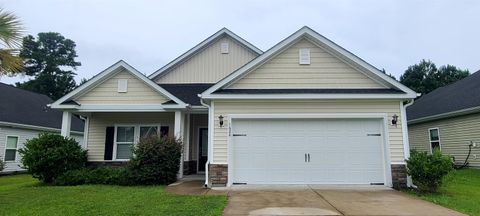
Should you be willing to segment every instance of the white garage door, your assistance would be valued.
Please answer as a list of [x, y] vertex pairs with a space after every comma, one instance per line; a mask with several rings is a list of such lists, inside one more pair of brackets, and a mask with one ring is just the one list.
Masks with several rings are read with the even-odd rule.
[[382, 121], [374, 119], [345, 120], [317, 119], [313, 120], [307, 119], [302, 120], [296, 119], [236, 119], [232, 121], [233, 169], [233, 183], [262, 184], [361, 184], [384, 183], [383, 144]]

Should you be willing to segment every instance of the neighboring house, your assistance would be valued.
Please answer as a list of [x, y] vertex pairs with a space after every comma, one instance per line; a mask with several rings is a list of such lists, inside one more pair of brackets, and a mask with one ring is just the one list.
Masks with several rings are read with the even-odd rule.
[[[407, 108], [410, 146], [413, 149], [430, 152], [436, 147], [440, 148], [443, 153], [448, 154], [455, 157], [456, 162], [464, 162], [469, 152], [469, 145], [473, 142], [480, 146], [480, 71], [479, 71], [463, 79], [447, 86], [439, 88], [423, 96], [417, 100], [412, 105]], [[470, 166], [476, 167], [480, 167], [480, 148], [473, 148], [469, 160]]]
[[[143, 135], [163, 133], [183, 138], [184, 142], [183, 165], [179, 174], [205, 173], [207, 186], [222, 186], [236, 184], [382, 184], [389, 186], [406, 186], [405, 159], [409, 154], [404, 103], [416, 97], [416, 93], [386, 75], [371, 65], [307, 27], [303, 27], [267, 51], [263, 52], [227, 29], [222, 29], [151, 75], [147, 77], [123, 61], [118, 62], [100, 73], [86, 83], [52, 104], [52, 108], [64, 110], [64, 122], [68, 125], [72, 112], [87, 118], [86, 143], [89, 161], [96, 164], [121, 163], [131, 156], [130, 146], [134, 145]], [[63, 134], [69, 135], [69, 128], [63, 127]]]
[[[38, 133], [45, 132], [60, 133], [62, 121], [62, 112], [57, 110], [50, 109], [47, 105], [54, 101], [45, 95], [44, 95], [21, 89], [2, 83], [0, 83], [0, 156], [6, 163], [6, 167], [3, 172], [22, 171], [21, 156], [18, 152], [18, 149], [22, 148], [27, 140], [33, 138], [38, 137]], [[84, 126], [83, 121], [75, 117], [73, 118], [71, 127], [72, 131], [72, 135], [81, 145], [83, 141], [83, 134]]]

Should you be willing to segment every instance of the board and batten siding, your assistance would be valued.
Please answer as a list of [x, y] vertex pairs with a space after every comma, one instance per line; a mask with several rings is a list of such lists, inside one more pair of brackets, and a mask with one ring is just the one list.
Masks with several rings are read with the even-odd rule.
[[[385, 113], [390, 118], [395, 114], [401, 116], [400, 107], [400, 101], [368, 100], [276, 100], [214, 100], [214, 120], [215, 122], [213, 144], [213, 163], [224, 164], [228, 163], [228, 125], [229, 127], [228, 114], [299, 114], [303, 113], [306, 114], [319, 113], [323, 114], [328, 113]], [[401, 117], [399, 117], [398, 126], [388, 125], [391, 163], [404, 163], [404, 150], [402, 132], [402, 126]], [[224, 123], [227, 127], [219, 127], [218, 117], [221, 115], [225, 117]]]
[[[256, 57], [257, 54], [241, 45], [230, 37], [229, 36], [225, 36], [214, 42], [188, 59], [168, 70], [163, 72], [164, 75], [160, 76], [154, 81], [158, 83], [215, 83], [222, 79], [231, 73]], [[221, 54], [221, 43], [229, 43], [229, 54]]]
[[162, 112], [160, 113], [92, 113], [89, 119], [88, 136], [87, 140], [88, 158], [89, 161], [104, 161], [106, 129], [106, 127], [114, 126], [117, 124], [130, 125], [154, 124], [158, 124], [161, 126], [169, 126], [169, 135], [173, 137], [174, 123], [174, 112]]
[[[422, 123], [408, 125], [409, 137], [409, 141], [411, 149], [416, 149], [420, 151], [425, 151], [430, 152], [429, 128], [439, 128], [440, 143], [442, 152], [455, 157], [458, 161], [463, 162], [466, 158], [468, 154], [468, 146], [472, 140], [473, 141], [480, 145], [480, 113], [472, 114]], [[469, 161], [471, 166], [480, 167], [480, 148], [473, 148]], [[473, 156], [477, 154], [477, 159]]]
[[[160, 104], [165, 102], [169, 100], [158, 92], [153, 89], [145, 83], [124, 70], [114, 75], [84, 94], [75, 99], [78, 103], [83, 104]], [[118, 92], [118, 79], [126, 79], [128, 84], [127, 85], [127, 92], [121, 93]]]
[[[4, 160], [7, 136], [14, 136], [18, 137], [17, 150], [24, 147], [27, 140], [38, 137], [38, 135], [45, 131], [27, 129], [19, 128], [4, 127], [0, 127], [0, 154], [1, 160]], [[21, 155], [17, 152], [16, 157], [16, 161], [6, 162], [6, 166], [4, 172], [16, 171], [20, 171], [24, 170], [21, 163]], [[79, 145], [83, 146], [83, 134], [71, 134], [71, 137], [75, 139], [79, 144]]]
[[[335, 56], [327, 52], [322, 48], [305, 39], [302, 39], [285, 50], [245, 76], [227, 88], [232, 89], [273, 89], [296, 88], [386, 88], [386, 87], [374, 81], [358, 70], [345, 63]], [[311, 58], [310, 65], [299, 65], [299, 48], [309, 48]]]

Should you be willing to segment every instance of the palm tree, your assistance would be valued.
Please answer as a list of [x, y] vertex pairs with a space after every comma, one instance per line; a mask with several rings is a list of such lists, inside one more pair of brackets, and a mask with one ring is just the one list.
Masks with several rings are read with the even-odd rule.
[[23, 27], [21, 22], [18, 17], [13, 14], [14, 13], [7, 12], [0, 8], [0, 75], [12, 75], [21, 71], [23, 66], [23, 60], [18, 56], [22, 41]]

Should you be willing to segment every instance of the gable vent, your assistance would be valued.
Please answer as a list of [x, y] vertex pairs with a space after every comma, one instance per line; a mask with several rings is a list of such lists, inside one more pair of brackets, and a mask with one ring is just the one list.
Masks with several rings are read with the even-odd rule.
[[310, 49], [302, 48], [303, 49], [299, 49], [299, 64], [302, 65], [310, 65]]
[[229, 43], [225, 42], [223, 43], [221, 43], [221, 54], [228, 54], [229, 52]]
[[119, 79], [118, 81], [117, 92], [122, 93], [126, 93], [128, 88], [128, 80], [126, 79]]

